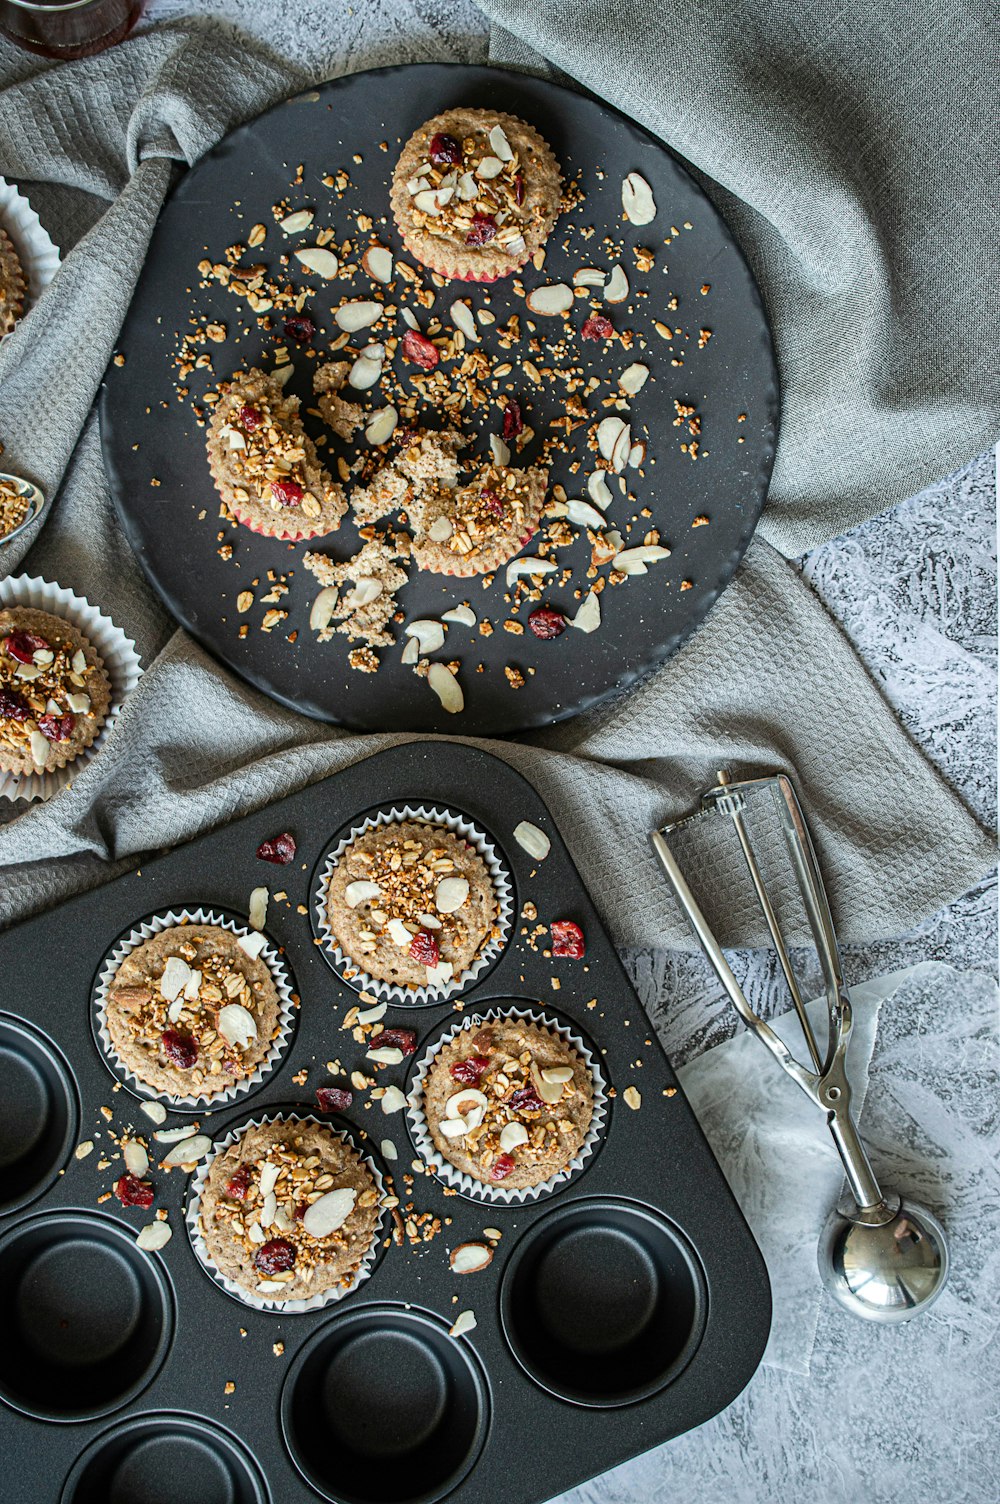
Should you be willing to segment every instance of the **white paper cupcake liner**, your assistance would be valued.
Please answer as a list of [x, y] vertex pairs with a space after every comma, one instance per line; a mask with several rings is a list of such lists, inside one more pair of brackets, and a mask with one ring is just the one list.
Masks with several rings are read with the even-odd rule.
[[[583, 1039], [566, 1025], [541, 1012], [526, 1008], [497, 1006], [463, 1019], [442, 1035], [426, 1054], [418, 1067], [407, 1097], [407, 1121], [413, 1143], [420, 1158], [439, 1178], [463, 1194], [500, 1205], [520, 1205], [549, 1193], [579, 1173], [593, 1153], [604, 1131], [608, 1103], [606, 1082], [594, 1055]], [[487, 1186], [454, 1166], [440, 1154], [433, 1141], [423, 1108], [424, 1082], [438, 1052], [466, 1029], [509, 1018], [524, 1020], [559, 1037], [567, 1047], [576, 1053], [590, 1072], [593, 1086], [593, 1111], [586, 1137], [576, 1155], [567, 1166], [536, 1187], [504, 1188], [502, 1184]]]
[[155, 1089], [135, 1074], [116, 1052], [107, 1023], [108, 991], [122, 961], [139, 945], [165, 930], [185, 923], [218, 926], [240, 937], [251, 933], [248, 927], [218, 912], [200, 909], [170, 911], [145, 920], [117, 943], [102, 965], [94, 993], [95, 1027], [98, 1038], [109, 1061], [131, 1089], [146, 1099], [170, 1103], [171, 1107], [209, 1111], [236, 1100], [259, 1085], [279, 1061], [294, 1029], [296, 1014], [290, 977], [276, 949], [269, 942], [260, 954], [272, 977], [279, 998], [279, 1030], [266, 1057], [251, 1075], [234, 1083], [225, 1090], [210, 1094], [173, 1096]]
[[[440, 1002], [467, 989], [504, 949], [511, 931], [513, 911], [513, 896], [509, 875], [493, 844], [478, 827], [463, 817], [447, 809], [403, 806], [395, 806], [366, 819], [352, 829], [328, 854], [324, 862], [314, 898], [316, 925], [325, 953], [342, 980], [354, 989], [411, 1006]], [[493, 883], [497, 906], [494, 937], [485, 943], [466, 970], [442, 985], [410, 988], [372, 977], [355, 961], [342, 952], [329, 926], [326, 911], [328, 887], [337, 864], [349, 846], [368, 830], [405, 820], [442, 826], [471, 845], [484, 861]]]
[[[7, 232], [19, 257], [27, 284], [25, 313], [29, 312], [54, 277], [60, 263], [60, 252], [44, 229], [29, 202], [14, 185], [0, 177], [0, 227]], [[6, 334], [3, 339], [12, 337]]]
[[137, 685], [142, 669], [135, 645], [113, 621], [85, 599], [66, 588], [40, 578], [25, 576], [10, 576], [0, 581], [0, 608], [26, 607], [45, 611], [68, 621], [85, 636], [97, 654], [110, 680], [111, 698], [107, 715], [95, 742], [65, 767], [40, 773], [16, 774], [0, 771], [0, 795], [10, 800], [48, 799], [72, 782], [83, 766], [100, 752], [127, 697]]
[[340, 1301], [370, 1277], [378, 1252], [385, 1216], [383, 1208], [372, 1236], [371, 1246], [348, 1284], [333, 1287], [308, 1299], [278, 1301], [251, 1292], [221, 1273], [213, 1261], [203, 1238], [200, 1217], [201, 1198], [212, 1162], [251, 1128], [292, 1121], [319, 1125], [356, 1151], [372, 1177], [381, 1203], [385, 1193], [384, 1181], [374, 1162], [360, 1150], [348, 1133], [334, 1129], [311, 1113], [273, 1113], [250, 1119], [234, 1128], [222, 1139], [215, 1143], [192, 1177], [189, 1189], [185, 1218], [192, 1247], [198, 1261], [217, 1285], [240, 1302], [257, 1310], [285, 1315], [309, 1312]]

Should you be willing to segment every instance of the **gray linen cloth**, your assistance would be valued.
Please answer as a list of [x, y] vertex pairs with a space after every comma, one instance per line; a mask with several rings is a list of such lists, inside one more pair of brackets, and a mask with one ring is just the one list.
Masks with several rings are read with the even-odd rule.
[[[0, 93], [0, 171], [21, 183], [69, 255], [38, 306], [0, 350], [0, 431], [7, 467], [59, 492], [52, 516], [35, 539], [3, 552], [0, 569], [38, 574], [72, 587], [109, 612], [137, 641], [147, 671], [101, 755], [50, 803], [0, 811], [0, 923], [8, 923], [113, 875], [131, 856], [169, 845], [290, 791], [400, 738], [349, 735], [281, 709], [237, 681], [172, 626], [144, 582], [115, 523], [91, 407], [170, 178], [171, 161], [191, 163], [230, 127], [309, 81], [296, 68], [210, 24], [160, 27], [98, 58], [23, 77]], [[994, 843], [907, 737], [838, 628], [781, 553], [761, 538], [707, 621], [675, 659], [623, 700], [523, 741], [482, 744], [525, 772], [548, 801], [619, 944], [691, 945], [690, 937], [648, 852], [644, 832], [686, 806], [719, 765], [740, 772], [795, 769], [827, 872], [836, 916], [845, 940], [893, 935], [972, 885], [993, 861]], [[953, 378], [960, 341], [952, 328], [947, 369], [936, 351], [934, 403], [925, 392], [926, 341], [916, 340], [911, 358], [891, 369], [881, 331], [903, 353], [907, 330], [897, 320], [914, 295], [900, 267], [901, 288], [871, 321], [866, 272], [825, 305], [818, 263], [814, 298], [771, 298], [780, 350], [845, 343], [843, 319], [852, 318], [856, 373], [830, 391], [824, 371], [793, 362], [785, 373], [786, 425], [766, 531], [778, 546], [793, 551], [901, 498], [905, 490], [982, 447], [981, 419]], [[754, 239], [757, 210], [739, 218], [743, 240], [773, 292], [801, 249], [800, 201], [784, 202], [785, 153], [806, 151], [808, 90], [797, 111], [775, 112], [771, 174], [776, 193], [767, 236]], [[811, 429], [801, 414], [833, 403], [847, 425], [879, 369], [890, 393], [862, 460], [849, 432], [841, 456], [831, 424]], [[845, 190], [839, 162], [816, 145], [815, 214], [836, 220]], [[649, 91], [639, 117], [672, 140], [676, 126], [668, 111], [651, 113], [664, 58], [649, 54]], [[702, 128], [744, 136], [720, 77]], [[759, 944], [761, 925], [730, 918], [724, 939]], [[624, 37], [636, 34], [638, 9], [618, 6]], [[930, 425], [929, 408], [949, 414], [949, 443]], [[942, 251], [937, 283], [961, 279]], [[603, 88], [608, 70], [582, 66], [592, 87]], [[962, 267], [974, 278], [976, 254], [969, 239]], [[576, 34], [582, 60], [592, 44], [585, 27]], [[594, 27], [611, 9], [587, 6]], [[682, 70], [698, 70], [698, 54], [689, 49]]]

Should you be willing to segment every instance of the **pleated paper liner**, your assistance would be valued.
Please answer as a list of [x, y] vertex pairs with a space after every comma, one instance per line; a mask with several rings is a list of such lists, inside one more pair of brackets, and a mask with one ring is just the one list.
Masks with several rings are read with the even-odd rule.
[[[487, 970], [503, 951], [510, 936], [513, 916], [513, 892], [509, 873], [494, 844], [479, 828], [465, 817], [449, 809], [403, 806], [394, 806], [366, 818], [352, 828], [321, 861], [320, 875], [314, 896], [314, 926], [325, 956], [340, 979], [356, 990], [408, 1006], [419, 1006], [441, 1002], [467, 989]], [[493, 884], [497, 909], [492, 935], [480, 949], [467, 969], [440, 986], [407, 987], [370, 976], [359, 963], [346, 955], [340, 948], [327, 920], [327, 893], [334, 870], [350, 845], [367, 831], [405, 821], [441, 826], [473, 847], [486, 865]]]
[[256, 1089], [279, 1061], [289, 1042], [296, 1022], [296, 1010], [291, 979], [279, 954], [271, 942], [267, 943], [259, 956], [270, 972], [279, 999], [279, 1029], [265, 1058], [250, 1076], [234, 1082], [227, 1088], [213, 1093], [188, 1094], [176, 1096], [157, 1090], [141, 1080], [116, 1052], [107, 1023], [108, 991], [120, 965], [136, 947], [165, 930], [187, 924], [218, 926], [239, 937], [254, 933], [242, 922], [221, 911], [186, 908], [152, 916], [143, 920], [126, 936], [119, 939], [100, 967], [93, 1000], [95, 1036], [115, 1074], [132, 1092], [146, 1100], [155, 1100], [168, 1104], [172, 1110], [213, 1111]]
[[44, 229], [29, 202], [14, 185], [0, 177], [0, 227], [8, 234], [21, 263], [27, 285], [25, 313], [29, 312], [54, 277], [60, 263], [60, 252]]
[[311, 1298], [283, 1301], [252, 1293], [222, 1273], [213, 1262], [202, 1235], [200, 1216], [201, 1199], [211, 1165], [217, 1155], [224, 1152], [250, 1129], [286, 1122], [316, 1124], [356, 1151], [372, 1178], [381, 1204], [386, 1192], [382, 1175], [373, 1160], [362, 1151], [349, 1133], [332, 1127], [310, 1113], [278, 1112], [247, 1120], [231, 1130], [215, 1144], [194, 1173], [189, 1189], [185, 1218], [193, 1251], [200, 1264], [216, 1284], [234, 1299], [257, 1310], [285, 1315], [309, 1312], [340, 1301], [355, 1290], [370, 1277], [378, 1254], [385, 1216], [384, 1209], [373, 1232], [370, 1246], [356, 1270], [343, 1285], [332, 1287]]
[[[444, 1182], [466, 1196], [503, 1205], [518, 1205], [533, 1201], [563, 1185], [585, 1168], [604, 1132], [608, 1108], [607, 1084], [590, 1046], [565, 1023], [543, 1012], [517, 1006], [505, 1007], [497, 1006], [463, 1019], [444, 1032], [426, 1053], [418, 1066], [407, 1096], [407, 1123], [418, 1157]], [[487, 1185], [460, 1170], [442, 1157], [433, 1140], [423, 1107], [425, 1081], [438, 1052], [467, 1029], [476, 1029], [488, 1023], [512, 1018], [523, 1020], [554, 1035], [583, 1062], [591, 1076], [593, 1091], [593, 1111], [584, 1142], [568, 1165], [537, 1186], [520, 1188], [504, 1188], [502, 1184]]]
[[94, 649], [110, 681], [111, 695], [108, 713], [94, 743], [65, 767], [40, 773], [16, 774], [0, 771], [0, 796], [13, 801], [47, 799], [69, 784], [87, 763], [99, 754], [109, 735], [125, 700], [136, 686], [142, 671], [135, 645], [115, 623], [87, 600], [64, 587], [41, 579], [22, 575], [0, 580], [0, 609], [20, 607], [37, 609], [65, 619], [85, 637]]

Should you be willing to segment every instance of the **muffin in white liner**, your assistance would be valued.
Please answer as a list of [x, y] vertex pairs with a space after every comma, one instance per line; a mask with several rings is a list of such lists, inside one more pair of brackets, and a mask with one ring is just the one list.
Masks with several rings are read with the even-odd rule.
[[[463, 1018], [439, 1037], [427, 1051], [417, 1067], [407, 1098], [407, 1123], [413, 1144], [421, 1160], [439, 1178], [466, 1196], [502, 1205], [520, 1205], [558, 1188], [584, 1168], [603, 1134], [608, 1110], [607, 1084], [595, 1056], [583, 1039], [566, 1024], [543, 1012], [519, 1006], [496, 1006]], [[593, 1095], [591, 1119], [582, 1145], [568, 1165], [544, 1182], [532, 1187], [504, 1188], [502, 1183], [488, 1186], [462, 1171], [441, 1156], [434, 1143], [423, 1108], [425, 1080], [440, 1050], [454, 1040], [462, 1031], [511, 1018], [522, 1020], [554, 1035], [579, 1058], [591, 1076]]]
[[91, 643], [111, 683], [111, 700], [106, 718], [94, 742], [73, 761], [62, 768], [31, 774], [0, 773], [0, 795], [10, 800], [48, 799], [70, 783], [81, 770], [103, 747], [126, 698], [136, 686], [142, 671], [135, 645], [113, 621], [88, 601], [65, 587], [38, 578], [21, 575], [0, 580], [0, 607], [26, 607], [44, 611], [69, 621]]
[[[0, 226], [9, 236], [20, 261], [27, 285], [25, 317], [54, 277], [60, 263], [60, 252], [44, 229], [29, 202], [13, 185], [0, 176]], [[13, 336], [9, 334], [3, 336], [0, 343]]]
[[185, 909], [151, 916], [118, 941], [101, 966], [94, 992], [94, 1025], [97, 1038], [115, 1072], [133, 1092], [146, 1099], [170, 1103], [171, 1109], [215, 1110], [256, 1088], [278, 1063], [290, 1039], [296, 1020], [296, 1008], [290, 977], [275, 947], [269, 942], [259, 954], [271, 975], [279, 1000], [279, 1030], [265, 1058], [252, 1074], [235, 1082], [226, 1090], [208, 1094], [178, 1096], [156, 1090], [138, 1077], [117, 1053], [107, 1023], [108, 992], [122, 961], [141, 944], [163, 931], [187, 924], [218, 926], [241, 938], [254, 932], [226, 915], [211, 910]]
[[[314, 899], [315, 926], [324, 954], [339, 977], [352, 988], [409, 1006], [437, 1003], [465, 990], [483, 973], [502, 952], [510, 936], [513, 917], [513, 894], [510, 876], [494, 845], [478, 827], [466, 818], [448, 809], [404, 806], [394, 806], [367, 818], [351, 829], [323, 859]], [[480, 856], [491, 878], [496, 902], [496, 915], [492, 935], [480, 948], [467, 970], [438, 985], [409, 987], [370, 976], [361, 965], [342, 951], [330, 927], [327, 916], [328, 887], [337, 864], [350, 846], [367, 831], [407, 821], [440, 826], [468, 843]]]
[[250, 1129], [290, 1122], [318, 1125], [352, 1148], [360, 1157], [376, 1188], [380, 1207], [386, 1193], [384, 1181], [374, 1161], [361, 1150], [350, 1134], [334, 1128], [311, 1113], [277, 1112], [242, 1122], [215, 1143], [193, 1175], [189, 1186], [185, 1220], [194, 1254], [205, 1271], [219, 1287], [236, 1300], [257, 1310], [281, 1315], [305, 1313], [339, 1301], [357, 1289], [371, 1274], [378, 1254], [385, 1216], [383, 1208], [372, 1236], [371, 1246], [348, 1284], [328, 1289], [307, 1300], [276, 1301], [265, 1296], [253, 1294], [220, 1272], [213, 1261], [203, 1238], [200, 1217], [201, 1199], [211, 1166], [217, 1155], [224, 1152]]

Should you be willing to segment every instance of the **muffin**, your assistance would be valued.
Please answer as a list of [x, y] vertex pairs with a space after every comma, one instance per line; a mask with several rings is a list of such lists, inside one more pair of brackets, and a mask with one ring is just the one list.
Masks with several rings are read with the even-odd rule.
[[461, 471], [459, 452], [469, 440], [456, 430], [437, 431], [418, 429], [399, 434], [399, 451], [393, 459], [379, 468], [365, 486], [355, 487], [351, 494], [351, 507], [359, 527], [380, 520], [393, 511], [404, 510], [408, 513], [419, 504], [427, 490], [457, 487]]
[[100, 656], [74, 625], [55, 615], [33, 608], [13, 606], [0, 610], [0, 770], [16, 774], [36, 774], [67, 766], [93, 744], [103, 725], [111, 704], [111, 685]]
[[540, 1186], [568, 1167], [583, 1147], [593, 1115], [594, 1096], [591, 1072], [575, 1051], [558, 1034], [514, 1016], [486, 1022], [473, 1019], [439, 1049], [424, 1080], [422, 1108], [434, 1146], [444, 1160], [482, 1185], [518, 1189]]
[[27, 286], [22, 266], [16, 250], [8, 234], [0, 228], [0, 337], [12, 332], [24, 311]]
[[562, 186], [559, 164], [545, 141], [531, 126], [511, 114], [457, 107], [432, 118], [417, 130], [404, 145], [392, 179], [390, 197], [396, 223], [408, 252], [431, 270], [449, 279], [490, 282], [518, 270], [543, 246], [554, 225], [560, 207]]
[[287, 394], [275, 379], [256, 368], [221, 383], [206, 436], [210, 469], [218, 491], [235, 518], [252, 531], [292, 541], [336, 531], [347, 506], [343, 491], [321, 465], [313, 442], [305, 432], [299, 414], [299, 398]]
[[118, 1059], [143, 1084], [166, 1096], [211, 1098], [251, 1075], [267, 1059], [280, 1029], [280, 1001], [268, 964], [242, 947], [238, 935], [217, 925], [182, 924], [170, 926], [136, 946], [120, 963], [108, 988], [105, 1009], [107, 1030]]
[[547, 492], [548, 471], [541, 468], [514, 469], [494, 463], [483, 466], [468, 484], [452, 489], [441, 487], [426, 488], [410, 505], [409, 514], [413, 532], [412, 556], [419, 569], [435, 573], [463, 577], [491, 573], [514, 557], [537, 531]]
[[293, 1118], [250, 1126], [210, 1163], [201, 1196], [199, 1214], [201, 1235], [208, 1255], [219, 1274], [247, 1292], [276, 1302], [309, 1299], [331, 1289], [348, 1287], [371, 1248], [380, 1219], [378, 1187], [364, 1161], [350, 1144], [323, 1125]]
[[498, 907], [492, 879], [483, 859], [473, 847], [443, 826], [415, 821], [399, 821], [370, 828], [353, 840], [340, 858], [329, 881], [325, 902], [326, 927], [343, 954], [372, 978], [407, 988], [441, 985], [467, 971], [484, 945], [492, 938]]

